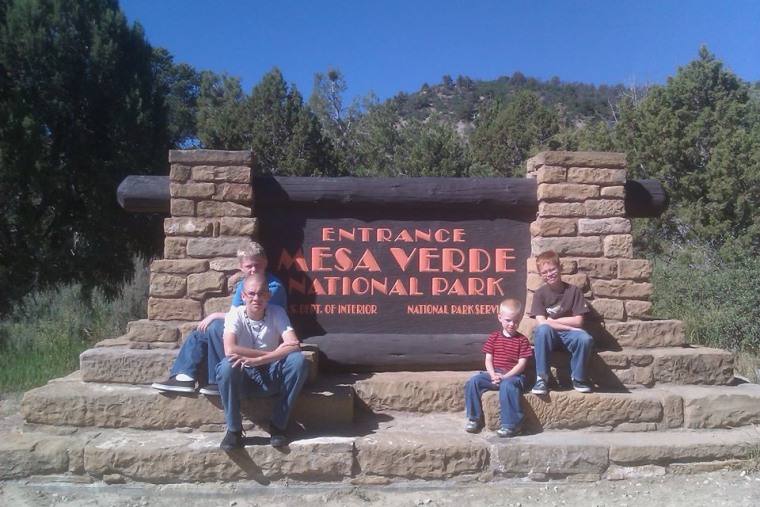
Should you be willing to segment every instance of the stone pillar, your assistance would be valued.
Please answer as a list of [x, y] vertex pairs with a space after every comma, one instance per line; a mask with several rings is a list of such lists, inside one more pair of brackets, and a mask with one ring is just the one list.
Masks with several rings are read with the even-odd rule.
[[546, 250], [555, 250], [561, 256], [563, 280], [581, 287], [597, 315], [605, 324], [650, 319], [652, 306], [650, 300], [653, 288], [650, 282], [652, 267], [650, 261], [633, 258], [633, 245], [630, 220], [625, 217], [625, 204], [626, 158], [624, 154], [597, 152], [542, 152], [528, 161], [528, 177], [537, 180], [538, 214], [530, 228], [532, 257], [528, 260], [527, 303], [529, 309], [533, 293], [542, 283], [535, 264], [535, 256]]
[[231, 289], [239, 278], [237, 252], [241, 245], [257, 237], [257, 221], [253, 216], [252, 163], [253, 157], [251, 151], [226, 151], [190, 150], [186, 151], [169, 151], [170, 175], [171, 217], [164, 221], [165, 236], [164, 259], [151, 263], [151, 278], [147, 317], [151, 321], [183, 321], [196, 323], [210, 313], [228, 310], [232, 299]]

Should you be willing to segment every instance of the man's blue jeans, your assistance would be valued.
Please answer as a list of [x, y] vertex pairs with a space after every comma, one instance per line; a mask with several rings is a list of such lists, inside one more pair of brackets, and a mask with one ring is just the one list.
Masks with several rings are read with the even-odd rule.
[[196, 329], [187, 335], [176, 358], [169, 377], [182, 373], [191, 377], [203, 385], [204, 379], [199, 378], [201, 367], [205, 361], [207, 365], [208, 384], [216, 384], [215, 374], [217, 365], [224, 357], [223, 337], [224, 319], [214, 319], [203, 332]]
[[242, 418], [240, 414], [240, 402], [241, 398], [274, 396], [279, 394], [279, 400], [275, 404], [271, 420], [272, 424], [280, 430], [286, 429], [292, 408], [308, 375], [308, 364], [303, 354], [299, 351], [291, 353], [283, 359], [266, 365], [254, 368], [248, 367], [232, 367], [232, 363], [226, 358], [219, 363], [216, 370], [222, 404], [224, 408], [227, 430], [235, 432], [242, 430]]
[[571, 330], [559, 331], [552, 328], [547, 324], [542, 324], [534, 330], [534, 349], [537, 377], [548, 379], [550, 366], [549, 360], [551, 352], [558, 349], [568, 351], [571, 355], [570, 367], [572, 379], [580, 381], [587, 381], [587, 367], [593, 348], [593, 338], [583, 330]]
[[[501, 426], [511, 429], [518, 428], [524, 417], [521, 405], [521, 395], [525, 388], [526, 377], [521, 374], [501, 380], [499, 385], [494, 385], [488, 372], [480, 372], [469, 379], [465, 387], [466, 418], [481, 421], [483, 417], [481, 397], [484, 392], [491, 390], [499, 390], [499, 395]], [[507, 372], [497, 369], [496, 372], [502, 374]]]

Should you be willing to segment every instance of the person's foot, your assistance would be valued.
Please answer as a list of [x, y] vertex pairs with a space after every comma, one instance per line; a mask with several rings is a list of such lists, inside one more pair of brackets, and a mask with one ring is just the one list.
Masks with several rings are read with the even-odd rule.
[[588, 393], [592, 392], [592, 390], [591, 386], [584, 381], [581, 381], [573, 379], [572, 382], [573, 387], [575, 391], [583, 393]]
[[273, 423], [270, 423], [270, 444], [274, 447], [281, 447], [287, 445], [288, 441], [285, 430], [277, 428]]
[[219, 388], [217, 384], [209, 384], [205, 386], [201, 388], [200, 387], [199, 393], [203, 395], [210, 396], [220, 396], [220, 393]]
[[184, 381], [176, 380], [176, 375], [163, 382], [157, 382], [152, 384], [152, 388], [160, 391], [167, 392], [190, 393], [195, 393], [196, 388], [196, 384], [194, 380]]
[[220, 445], [220, 449], [225, 451], [229, 451], [244, 448], [244, 444], [243, 435], [242, 431], [227, 431]]
[[531, 391], [531, 393], [539, 395], [543, 395], [548, 393], [548, 386], [547, 382], [543, 379], [539, 378], [534, 385]]
[[475, 419], [469, 419], [466, 425], [465, 430], [466, 432], [471, 433], [477, 433], [481, 431], [482, 427], [481, 422]]
[[505, 438], [508, 437], [512, 437], [517, 435], [521, 432], [519, 427], [513, 428], [509, 428], [505, 426], [501, 426], [496, 432], [497, 436]]

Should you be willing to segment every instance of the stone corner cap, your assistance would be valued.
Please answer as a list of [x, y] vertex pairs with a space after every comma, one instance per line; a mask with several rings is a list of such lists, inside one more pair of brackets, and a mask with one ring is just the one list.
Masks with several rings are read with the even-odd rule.
[[199, 165], [230, 165], [251, 166], [253, 161], [253, 154], [250, 150], [242, 151], [208, 150], [170, 150], [169, 155], [169, 163], [174, 164]]
[[592, 167], [616, 169], [625, 169], [627, 162], [625, 153], [607, 152], [580, 152], [558, 151], [546, 151], [538, 154], [530, 160], [536, 165], [562, 166], [569, 167]]

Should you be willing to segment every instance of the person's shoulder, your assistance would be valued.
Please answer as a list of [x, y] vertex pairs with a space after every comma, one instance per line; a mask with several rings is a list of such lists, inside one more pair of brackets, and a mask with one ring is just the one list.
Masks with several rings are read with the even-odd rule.
[[267, 282], [271, 285], [274, 284], [278, 285], [282, 285], [282, 283], [280, 279], [272, 273], [270, 271], [266, 271], [266, 274], [265, 272]]
[[286, 310], [277, 305], [267, 305], [267, 311], [274, 317], [280, 317], [284, 315], [287, 316]]

